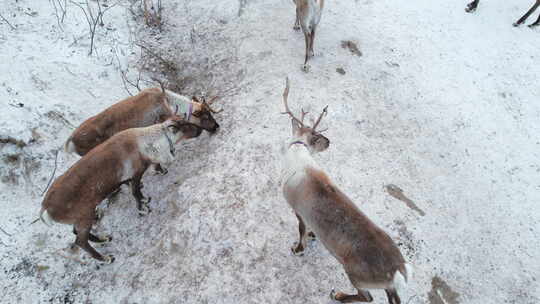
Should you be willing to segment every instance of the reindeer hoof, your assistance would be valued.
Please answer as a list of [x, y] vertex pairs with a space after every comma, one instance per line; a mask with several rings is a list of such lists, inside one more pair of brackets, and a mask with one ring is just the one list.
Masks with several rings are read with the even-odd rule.
[[333, 300], [339, 301], [341, 302], [346, 296], [347, 295], [341, 292], [336, 292], [333, 288], [330, 294], [330, 298]]
[[115, 257], [112, 255], [106, 255], [108, 256], [104, 256], [103, 261], [106, 264], [110, 264], [114, 262], [115, 261]]
[[300, 248], [302, 247], [297, 243], [299, 242], [295, 242], [293, 246], [291, 248], [291, 252], [296, 256], [303, 256], [304, 254], [304, 248]]
[[138, 213], [140, 217], [148, 215], [151, 211], [149, 207], [147, 206], [143, 206], [142, 208], [138, 210]]
[[168, 174], [168, 169], [163, 168], [155, 170], [155, 175], [164, 175]]
[[310, 66], [308, 64], [304, 64], [302, 67], [302, 71], [306, 73], [308, 73], [310, 70]]
[[297, 31], [300, 30], [300, 26], [298, 25], [294, 25], [293, 28], [293, 30]]
[[316, 239], [316, 235], [314, 233], [310, 231], [307, 235], [308, 240], [313, 241], [317, 240]]

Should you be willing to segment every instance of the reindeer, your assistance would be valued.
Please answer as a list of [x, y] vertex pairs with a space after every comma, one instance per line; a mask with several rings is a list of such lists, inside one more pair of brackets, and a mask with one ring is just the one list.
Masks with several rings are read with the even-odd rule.
[[93, 258], [110, 263], [115, 259], [111, 256], [103, 256], [94, 249], [88, 242], [106, 242], [111, 238], [101, 238], [89, 233], [96, 218], [96, 206], [123, 183], [131, 182], [132, 193], [136, 200], [138, 209], [141, 214], [149, 212], [148, 204], [152, 198], [145, 198], [141, 191], [141, 178], [150, 165], [165, 164], [171, 163], [174, 159], [175, 153], [174, 144], [181, 140], [197, 137], [203, 132], [200, 127], [177, 116], [174, 116], [162, 123], [142, 128], [134, 128], [122, 131], [112, 137], [86, 154], [79, 160], [65, 173], [56, 179], [48, 191], [42, 203], [40, 217], [43, 222], [50, 225], [52, 221], [73, 225], [73, 231], [76, 235], [75, 244], [90, 254]]
[[[535, 2], [531, 8], [520, 18], [517, 22], [513, 23], [513, 26], [518, 26], [525, 22], [528, 17], [540, 6], [540, 0], [535, 0]], [[467, 12], [474, 12], [479, 4], [479, 0], [474, 0], [468, 4], [465, 10]], [[538, 18], [538, 19], [533, 23], [527, 26], [531, 27], [534, 27], [540, 25], [540, 14]]]
[[214, 119], [211, 113], [219, 113], [210, 107], [215, 98], [208, 102], [204, 100], [201, 102], [196, 98], [191, 99], [161, 88], [145, 89], [136, 95], [123, 100], [111, 106], [102, 112], [86, 120], [73, 132], [64, 145], [64, 150], [69, 153], [74, 152], [82, 156], [118, 132], [131, 128], [147, 127], [162, 122], [176, 114], [183, 115], [187, 121], [199, 126], [211, 133], [215, 133], [220, 126]]
[[302, 69], [306, 72], [310, 70], [307, 64], [308, 58], [314, 56], [313, 46], [315, 38], [316, 30], [318, 23], [320, 22], [322, 11], [324, 7], [324, 0], [292, 0], [296, 5], [296, 20], [293, 29], [296, 30], [302, 29], [305, 39], [305, 61]]
[[[283, 100], [286, 114], [291, 117], [292, 127], [292, 138], [282, 150], [284, 154], [283, 179], [283, 194], [295, 213], [299, 223], [299, 240], [291, 249], [294, 255], [302, 254], [306, 245], [307, 236], [318, 237], [326, 248], [343, 266], [352, 284], [358, 291], [356, 295], [350, 295], [340, 292], [331, 292], [331, 298], [344, 303], [357, 302], [371, 302], [373, 299], [370, 293], [363, 289], [385, 289], [390, 304], [397, 304], [401, 302], [396, 288], [406, 282], [411, 275], [409, 266], [405, 261], [398, 248], [389, 236], [369, 219], [330, 179], [312, 157], [312, 154], [326, 150], [331, 142], [316, 129], [327, 112], [326, 106], [312, 127], [306, 126], [303, 121], [306, 113], [302, 110], [301, 119], [296, 118], [288, 107], [289, 81], [287, 77]], [[306, 227], [312, 228], [312, 233], [306, 234]]]

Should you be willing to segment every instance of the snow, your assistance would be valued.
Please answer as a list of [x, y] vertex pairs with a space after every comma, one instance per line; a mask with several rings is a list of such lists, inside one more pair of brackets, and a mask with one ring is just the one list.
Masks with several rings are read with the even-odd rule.
[[[335, 182], [373, 221], [385, 229], [399, 245], [406, 259], [414, 265], [414, 276], [401, 300], [405, 303], [540, 303], [540, 242], [537, 236], [540, 231], [540, 122], [538, 46], [539, 29], [511, 26], [531, 5], [532, 1], [483, 1], [474, 15], [463, 12], [467, 1], [441, 2], [422, 0], [398, 4], [393, 0], [327, 1], [315, 43], [315, 54], [309, 74], [302, 72], [304, 41], [301, 33], [293, 31], [294, 6], [291, 0], [213, 1], [164, 1], [166, 26], [162, 34], [147, 29], [131, 17], [127, 1], [107, 11], [96, 38], [97, 53], [89, 56], [88, 26], [80, 10], [69, 3], [63, 30], [59, 30], [50, 1], [2, 1], [0, 12], [16, 29], [0, 22], [0, 100], [5, 111], [0, 112], [0, 138], [14, 138], [27, 144], [21, 148], [11, 144], [0, 144], [0, 193], [4, 207], [0, 215], [0, 230], [0, 300], [5, 303], [330, 303], [330, 289], [354, 292], [342, 268], [317, 241], [310, 243], [303, 258], [291, 255], [290, 247], [297, 237], [297, 220], [282, 196], [280, 186], [280, 146], [290, 135], [290, 122], [282, 114], [281, 97], [287, 75], [291, 80], [289, 103], [292, 109], [306, 108], [314, 118], [327, 103], [330, 112], [321, 124], [332, 144], [316, 158]], [[152, 197], [152, 213], [140, 218], [127, 187], [113, 202], [103, 202], [104, 217], [95, 230], [113, 236], [113, 241], [96, 249], [117, 258], [112, 265], [99, 265], [84, 253], [68, 250], [74, 238], [68, 225], [29, 224], [37, 217], [44, 189], [54, 167], [54, 152], [81, 121], [129, 95], [123, 87], [115, 51], [123, 68], [136, 66], [140, 50], [133, 44], [138, 38], [166, 51], [184, 67], [180, 73], [194, 75], [188, 90], [205, 89], [223, 93], [218, 103], [225, 111], [215, 116], [221, 126], [220, 133], [179, 144], [176, 162], [165, 176], [145, 175], [143, 193]], [[388, 194], [385, 185], [396, 185], [425, 213], [425, 217]], [[78, 157], [59, 153], [57, 176], [65, 171]], [[359, 57], [340, 46], [347, 39], [355, 43], [363, 55]], [[376, 303], [387, 302], [383, 291], [371, 291]], [[195, 47], [188, 47], [190, 33], [195, 33]]]

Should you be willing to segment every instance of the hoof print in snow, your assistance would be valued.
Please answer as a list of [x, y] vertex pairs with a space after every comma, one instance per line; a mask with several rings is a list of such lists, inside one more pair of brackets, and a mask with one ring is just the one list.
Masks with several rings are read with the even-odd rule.
[[358, 56], [359, 57], [363, 55], [362, 53], [354, 42], [349, 40], [345, 40], [341, 41], [341, 46], [342, 48], [347, 49], [354, 55]]

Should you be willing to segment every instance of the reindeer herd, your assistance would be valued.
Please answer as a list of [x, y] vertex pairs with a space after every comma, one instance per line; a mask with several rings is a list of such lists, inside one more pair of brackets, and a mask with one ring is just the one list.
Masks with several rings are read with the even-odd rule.
[[[53, 221], [71, 225], [76, 236], [75, 244], [99, 261], [111, 263], [115, 260], [111, 255], [103, 256], [89, 244], [110, 241], [111, 237], [99, 237], [90, 232], [97, 219], [96, 208], [103, 200], [118, 191], [122, 184], [129, 184], [140, 216], [150, 212], [149, 204], [152, 198], [147, 198], [141, 193], [143, 176], [149, 167], [159, 174], [167, 174], [167, 166], [174, 162], [176, 153], [175, 145], [184, 140], [198, 137], [205, 130], [213, 135], [220, 127], [212, 115], [219, 112], [212, 108], [213, 99], [209, 101], [180, 95], [165, 89], [162, 84], [161, 88], [151, 88], [117, 103], [83, 122], [69, 137], [63, 147], [66, 152], [79, 154], [81, 158], [62, 175], [55, 180], [45, 195], [40, 213], [41, 220], [50, 225]], [[294, 211], [299, 223], [299, 239], [291, 249], [293, 254], [300, 255], [305, 250], [307, 237], [318, 238], [324, 246], [342, 265], [351, 283], [357, 290], [357, 294], [353, 295], [331, 291], [331, 298], [343, 303], [358, 302], [370, 302], [374, 299], [366, 289], [385, 289], [390, 304], [401, 304], [398, 290], [405, 286], [412, 274], [412, 267], [405, 260], [393, 240], [364, 214], [331, 180], [313, 158], [313, 154], [327, 150], [331, 141], [317, 129], [327, 110], [326, 106], [312, 127], [308, 126], [303, 122], [306, 114], [302, 109], [300, 118], [293, 114], [288, 105], [289, 81], [287, 77], [283, 95], [284, 113], [290, 116], [292, 125], [291, 138], [283, 148], [282, 185], [283, 196]], [[295, 30], [302, 29], [305, 40], [305, 57], [303, 69], [308, 72], [308, 59], [312, 56], [316, 30], [324, 7], [324, 0], [293, 0], [296, 5]], [[523, 22], [540, 4], [538, 0], [534, 6], [518, 23]], [[468, 10], [475, 10], [478, 0], [468, 5]]]

